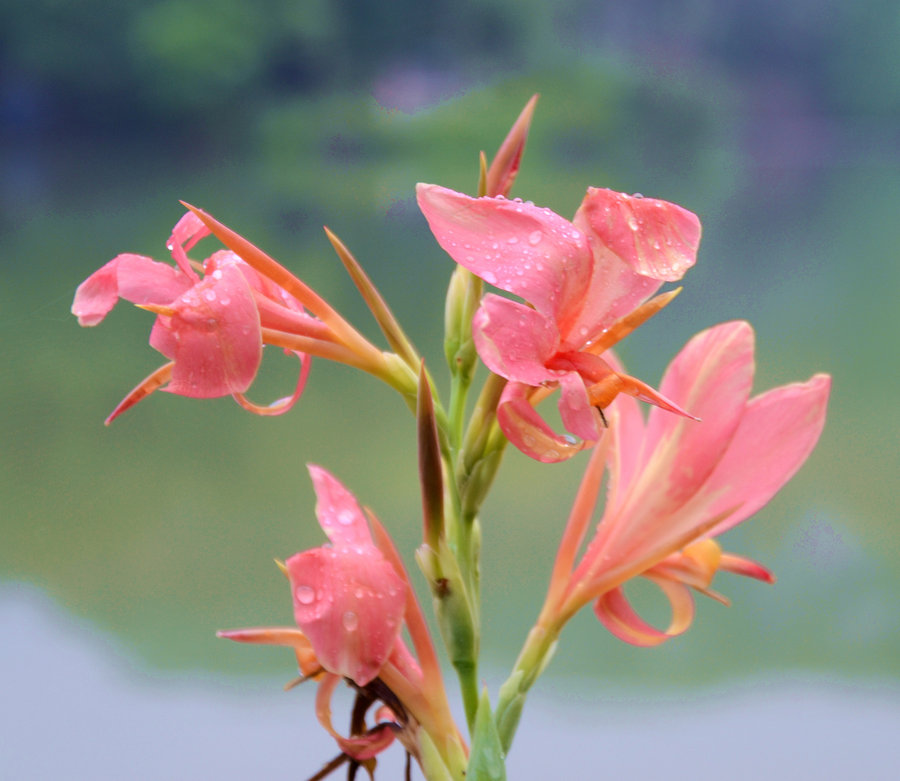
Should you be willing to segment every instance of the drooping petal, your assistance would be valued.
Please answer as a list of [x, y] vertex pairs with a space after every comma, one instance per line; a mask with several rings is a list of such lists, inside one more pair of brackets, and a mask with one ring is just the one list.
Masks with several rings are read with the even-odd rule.
[[545, 364], [554, 354], [558, 345], [557, 331], [553, 322], [535, 310], [517, 302], [488, 293], [474, 316], [472, 324], [473, 336], [478, 354], [489, 370], [509, 380], [524, 383], [535, 387], [554, 379], [553, 373], [548, 370]]
[[390, 723], [380, 723], [365, 735], [346, 737], [337, 732], [332, 725], [331, 714], [331, 701], [335, 688], [340, 682], [340, 678], [334, 674], [323, 679], [318, 689], [316, 699], [316, 714], [320, 723], [336, 741], [343, 752], [354, 759], [360, 761], [370, 759], [386, 749], [393, 742], [395, 735], [393, 727]]
[[91, 275], [77, 288], [71, 310], [82, 326], [92, 326], [100, 323], [114, 307], [120, 297], [136, 304], [168, 304], [192, 286], [192, 282], [173, 266], [155, 261], [148, 257], [125, 253], [117, 256]]
[[652, 279], [670, 281], [679, 280], [695, 262], [701, 234], [700, 222], [695, 214], [673, 203], [655, 199], [628, 195], [601, 188], [590, 188], [580, 210], [590, 227], [590, 233], [638, 273]]
[[310, 641], [324, 669], [352, 679], [359, 685], [365, 685], [375, 678], [389, 656], [401, 630], [406, 598], [406, 585], [374, 545], [362, 546], [322, 547], [297, 554], [285, 561], [293, 592], [295, 621]]
[[599, 415], [591, 405], [583, 378], [577, 372], [567, 372], [557, 377], [560, 387], [560, 396], [558, 407], [563, 425], [567, 431], [579, 438], [591, 443], [596, 442], [600, 436], [600, 430], [598, 426]]
[[543, 314], [558, 322], [569, 310], [578, 309], [591, 273], [592, 260], [586, 237], [571, 223], [548, 209], [503, 198], [473, 198], [436, 185], [418, 184], [417, 200], [439, 244], [458, 263], [496, 287], [522, 297]]
[[262, 344], [259, 316], [251, 291], [244, 277], [234, 265], [218, 269], [173, 302], [174, 316], [158, 318], [151, 335], [150, 344], [175, 362], [172, 381], [165, 390], [189, 397], [206, 398], [245, 392], [255, 378], [261, 360]]
[[703, 496], [697, 497], [698, 503], [711, 496], [717, 497], [709, 505], [708, 513], [712, 516], [729, 507], [738, 508], [710, 533], [719, 534], [741, 522], [762, 508], [799, 469], [811, 452], [818, 440], [824, 425], [831, 382], [829, 375], [818, 374], [805, 383], [795, 383], [773, 389], [752, 399], [749, 403], [727, 451], [702, 489]]
[[503, 391], [497, 410], [498, 424], [505, 435], [514, 446], [528, 456], [544, 463], [554, 463], [566, 460], [594, 442], [577, 442], [571, 437], [556, 434], [539, 415], [529, 401], [527, 395], [531, 389], [527, 386], [517, 383], [509, 383]]

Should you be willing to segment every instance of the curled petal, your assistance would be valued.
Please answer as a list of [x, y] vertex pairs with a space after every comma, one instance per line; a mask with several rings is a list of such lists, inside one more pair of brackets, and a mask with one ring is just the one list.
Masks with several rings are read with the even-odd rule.
[[457, 262], [490, 284], [528, 300], [541, 313], [557, 321], [581, 301], [591, 273], [592, 259], [585, 235], [571, 223], [548, 209], [503, 198], [473, 198], [436, 185], [418, 184], [417, 200], [439, 244]]
[[394, 741], [394, 729], [391, 722], [381, 723], [364, 735], [348, 737], [343, 736], [334, 729], [331, 718], [331, 701], [335, 688], [340, 682], [340, 678], [336, 675], [327, 675], [319, 686], [316, 698], [316, 714], [320, 723], [336, 741], [343, 752], [354, 759], [360, 761], [370, 759], [386, 749]]
[[594, 442], [576, 443], [571, 437], [556, 435], [533, 408], [527, 397], [530, 387], [515, 383], [509, 383], [504, 390], [497, 411], [497, 419], [502, 431], [513, 445], [531, 458], [546, 463], [554, 463], [566, 460]]
[[601, 623], [613, 634], [620, 639], [631, 644], [646, 647], [656, 646], [667, 640], [684, 632], [692, 622], [694, 614], [694, 600], [689, 588], [680, 583], [663, 578], [647, 575], [648, 579], [658, 585], [670, 603], [673, 615], [667, 630], [659, 630], [642, 619], [633, 609], [625, 596], [622, 587], [617, 587], [599, 597], [594, 604], [594, 611]]
[[232, 394], [238, 404], [248, 411], [261, 416], [276, 416], [286, 413], [296, 404], [303, 392], [311, 365], [311, 356], [294, 351], [301, 363], [300, 371], [295, 389], [292, 395], [278, 400], [267, 406], [261, 406], [249, 401], [243, 393]]
[[491, 371], [507, 379], [536, 387], [555, 377], [544, 365], [555, 352], [558, 345], [558, 333], [553, 322], [532, 308], [508, 299], [488, 294], [473, 317], [472, 328], [476, 348], [482, 360]]
[[637, 196], [631, 196], [606, 189], [590, 188], [582, 207], [592, 233], [607, 247], [639, 274], [657, 280], [678, 281], [695, 262], [701, 235], [700, 221], [695, 214], [679, 206], [665, 201]]
[[210, 231], [197, 215], [188, 210], [175, 225], [167, 243], [171, 250], [175, 246], [181, 246], [185, 252], [190, 251], [196, 243], [205, 237], [210, 235]]

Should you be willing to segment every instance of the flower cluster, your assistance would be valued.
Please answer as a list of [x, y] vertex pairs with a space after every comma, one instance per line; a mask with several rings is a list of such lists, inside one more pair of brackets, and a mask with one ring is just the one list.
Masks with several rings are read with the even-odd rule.
[[[317, 498], [316, 515], [328, 543], [293, 555], [281, 566], [290, 584], [295, 626], [221, 631], [228, 640], [289, 646], [295, 652], [302, 679], [318, 682], [314, 712], [340, 751], [313, 779], [348, 763], [351, 779], [362, 766], [372, 777], [378, 754], [398, 742], [429, 779], [500, 779], [528, 691], [546, 667], [569, 619], [588, 604], [611, 634], [634, 645], [653, 646], [685, 632], [694, 618], [693, 590], [728, 604], [711, 586], [719, 570], [773, 583], [775, 577], [761, 564], [722, 550], [717, 538], [764, 506], [808, 458], [824, 426], [831, 378], [823, 374], [750, 397], [755, 365], [753, 329], [743, 321], [723, 323], [696, 334], [671, 362], [658, 389], [628, 374], [611, 348], [671, 303], [681, 288], [658, 292], [664, 284], [680, 280], [695, 263], [702, 228], [696, 214], [666, 201], [590, 187], [572, 220], [509, 195], [519, 169], [535, 105], [531, 99], [488, 167], [484, 155], [477, 198], [433, 184], [418, 184], [417, 201], [438, 243], [457, 264], [447, 292], [445, 353], [452, 386], [447, 406], [409, 338], [348, 249], [329, 231], [329, 239], [381, 328], [389, 349], [376, 348], [307, 285], [257, 247], [200, 209], [189, 207], [166, 243], [174, 265], [131, 254], [118, 255], [79, 286], [72, 309], [83, 326], [97, 325], [122, 297], [157, 315], [149, 343], [168, 359], [119, 403], [107, 422], [159, 388], [194, 399], [229, 395], [256, 414], [279, 414], [291, 408], [301, 395], [313, 355], [367, 371], [398, 391], [416, 416], [424, 534], [415, 556], [429, 589], [442, 642], [459, 681], [468, 735], [454, 722], [433, 641], [404, 565], [385, 528], [325, 468], [309, 466]], [[553, 463], [593, 450], [557, 550], [545, 601], [508, 678], [493, 702], [479, 680], [481, 508], [509, 443], [536, 461]], [[256, 377], [265, 344], [294, 353], [302, 364], [293, 394], [265, 408], [245, 396]], [[638, 576], [657, 585], [671, 604], [672, 619], [665, 629], [648, 624], [632, 606], [622, 587]], [[331, 714], [332, 694], [342, 681], [355, 692], [348, 735], [334, 728]], [[226, 246], [199, 262], [187, 256], [197, 242], [212, 234]], [[563, 434], [554, 430], [537, 406], [556, 391]], [[489, 370], [479, 395], [468, 405], [478, 359]], [[599, 524], [589, 533], [605, 474], [608, 494]]]

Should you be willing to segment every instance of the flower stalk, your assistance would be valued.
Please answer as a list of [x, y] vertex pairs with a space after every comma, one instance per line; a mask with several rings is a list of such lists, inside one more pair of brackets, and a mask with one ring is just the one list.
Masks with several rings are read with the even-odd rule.
[[[127, 253], [114, 257], [80, 284], [71, 308], [82, 326], [96, 326], [122, 298], [155, 315], [149, 344], [168, 359], [124, 397], [106, 423], [159, 389], [197, 399], [229, 396], [254, 415], [282, 415], [299, 402], [315, 356], [373, 375], [398, 392], [415, 416], [423, 538], [413, 554], [427, 587], [446, 657], [456, 672], [466, 728], [456, 725], [434, 642], [400, 552], [379, 519], [325, 468], [308, 466], [316, 496], [315, 516], [328, 542], [277, 563], [289, 582], [294, 625], [220, 631], [230, 641], [286, 646], [294, 653], [300, 677], [288, 684], [313, 683], [315, 717], [340, 752], [311, 778], [324, 778], [345, 765], [350, 779], [362, 768], [373, 778], [380, 754], [398, 745], [430, 781], [501, 781], [528, 693], [549, 665], [569, 620], [587, 606], [612, 635], [631, 645], [653, 647], [685, 633], [695, 618], [694, 592], [730, 604], [712, 585], [721, 571], [774, 583], [774, 575], [753, 560], [723, 550], [719, 537], [764, 506], [805, 462], [823, 428], [831, 380], [823, 374], [750, 397], [755, 364], [753, 329], [742, 320], [720, 324], [695, 335], [669, 364], [658, 389], [628, 374], [612, 348], [674, 301], [682, 287], [659, 292], [663, 284], [679, 281], [695, 263], [702, 228], [696, 215], [674, 203], [590, 187], [572, 220], [511, 195], [538, 100], [531, 97], [491, 161], [481, 152], [476, 198], [433, 184], [417, 185], [417, 202], [438, 243], [454, 262], [444, 304], [444, 352], [449, 378], [448, 406], [413, 342], [350, 249], [327, 227], [328, 240], [375, 319], [389, 349], [375, 346], [312, 288], [247, 239], [194, 205], [176, 224], [166, 244], [172, 263]], [[482, 635], [481, 590], [482, 509], [509, 444], [541, 464], [563, 461], [592, 451], [557, 547], [544, 602], [494, 703], [478, 677]], [[300, 364], [293, 392], [267, 406], [247, 398], [267, 345], [294, 355]], [[646, 621], [630, 603], [623, 587], [638, 576], [656, 585], [669, 602], [672, 619], [662, 629]], [[332, 695], [345, 684], [354, 697], [346, 734], [332, 723]], [[199, 241], [212, 234], [225, 246], [201, 261], [189, 256]], [[556, 393], [561, 433], [537, 410], [541, 402]], [[473, 402], [470, 396], [481, 364], [488, 372]], [[603, 511], [596, 509], [603, 484], [607, 489]], [[547, 534], [563, 519], [550, 516]]]

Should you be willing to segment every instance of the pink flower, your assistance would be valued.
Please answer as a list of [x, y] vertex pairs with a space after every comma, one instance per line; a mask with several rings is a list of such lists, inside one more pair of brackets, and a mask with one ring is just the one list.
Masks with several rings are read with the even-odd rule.
[[598, 412], [622, 392], [685, 416], [686, 412], [644, 383], [616, 370], [600, 355], [665, 303], [645, 303], [646, 310], [635, 312], [666, 281], [678, 280], [695, 261], [701, 226], [694, 214], [671, 203], [590, 188], [572, 223], [548, 209], [500, 197], [475, 199], [438, 186], [421, 184], [417, 186], [418, 203], [440, 245], [458, 262], [488, 283], [524, 299], [526, 304], [488, 293], [473, 318], [473, 335], [478, 353], [489, 369], [509, 381], [498, 406], [498, 423], [511, 442], [528, 455], [542, 461], [562, 461], [584, 447], [569, 436], [556, 435], [533, 409], [535, 389], [560, 387], [559, 411], [565, 429], [586, 443], [598, 441], [602, 425]]
[[[634, 399], [621, 395], [610, 408], [610, 437], [593, 457], [561, 544], [541, 621], [560, 626], [583, 605], [595, 600], [595, 612], [606, 627], [625, 641], [652, 646], [687, 629], [694, 613], [690, 587], [726, 602], [707, 588], [718, 568], [772, 582], [772, 575], [756, 563], [721, 552], [714, 538], [743, 521], [765, 505], [801, 466], [817, 442], [824, 423], [831, 379], [826, 375], [816, 375], [807, 382], [788, 385], [749, 398], [754, 370], [754, 336], [746, 322], [730, 322], [707, 330], [693, 337], [668, 368], [659, 390], [697, 412], [703, 422], [693, 422], [652, 409], [646, 424]], [[671, 603], [673, 615], [670, 627], [662, 632], [643, 621], [630, 607], [620, 586], [639, 574], [658, 584]], [[577, 566], [573, 566], [592, 513], [603, 470], [604, 450], [610, 467], [607, 505], [594, 537]]]
[[[296, 628], [261, 628], [219, 632], [220, 636], [237, 641], [283, 645], [294, 647], [303, 676], [320, 680], [315, 709], [321, 724], [334, 737], [343, 752], [355, 760], [365, 760], [386, 749], [398, 735], [408, 751], [419, 759], [417, 729], [425, 728], [447, 761], [464, 758], [466, 751], [451, 716], [444, 691], [439, 665], [425, 622], [397, 552], [374, 515], [364, 513], [352, 494], [327, 471], [312, 464], [309, 468], [317, 496], [316, 515], [330, 543], [288, 558], [284, 568], [290, 582]], [[368, 706], [379, 700], [383, 702], [372, 728], [359, 727], [345, 738], [331, 724], [331, 697], [341, 679], [349, 680]], [[417, 655], [410, 651], [400, 634], [406, 626]]]
[[218, 251], [199, 264], [188, 259], [187, 252], [211, 231], [190, 211], [178, 221], [166, 245], [177, 265], [173, 266], [138, 255], [121, 253], [85, 280], [77, 289], [72, 308], [82, 326], [93, 326], [101, 322], [121, 297], [157, 314], [149, 343], [171, 361], [150, 375], [130, 393], [109, 417], [108, 422], [164, 384], [166, 391], [193, 398], [208, 398], [232, 394], [244, 407], [260, 414], [276, 414], [288, 410], [299, 397], [309, 369], [309, 357], [295, 350], [303, 366], [294, 396], [264, 409], [249, 402], [243, 395], [256, 377], [262, 355], [264, 328], [288, 329], [294, 332], [320, 334], [322, 325], [305, 313], [301, 304], [278, 285], [257, 272], [232, 251]]

